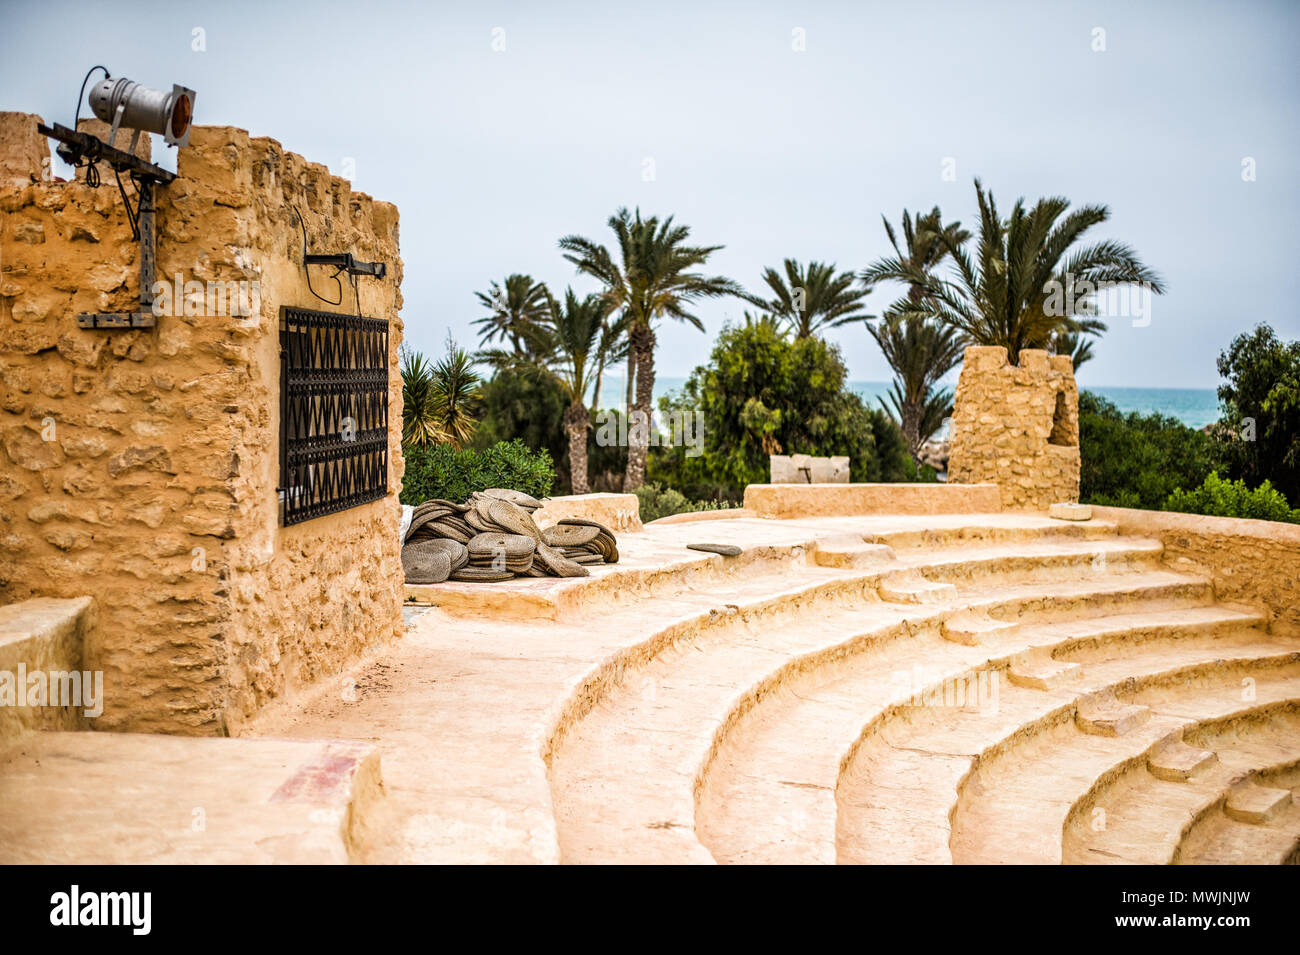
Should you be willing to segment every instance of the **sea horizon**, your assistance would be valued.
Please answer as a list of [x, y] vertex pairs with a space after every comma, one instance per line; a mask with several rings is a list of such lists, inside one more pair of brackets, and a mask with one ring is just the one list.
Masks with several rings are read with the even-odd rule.
[[[1200, 429], [1219, 420], [1219, 407], [1216, 388], [1191, 389], [1185, 388], [1088, 385], [1079, 388], [1111, 401], [1121, 412], [1158, 413], [1174, 418], [1189, 427]], [[891, 385], [888, 381], [850, 380], [847, 386], [871, 406], [879, 406], [879, 399], [885, 397]], [[600, 408], [620, 408], [624, 406], [623, 382], [620, 376], [602, 381]], [[687, 380], [685, 376], [656, 376], [654, 393], [656, 406], [660, 398], [681, 388]]]

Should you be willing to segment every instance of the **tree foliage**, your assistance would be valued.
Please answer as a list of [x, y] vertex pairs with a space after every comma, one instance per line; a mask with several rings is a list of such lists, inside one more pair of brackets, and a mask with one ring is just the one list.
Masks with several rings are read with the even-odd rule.
[[703, 426], [703, 454], [688, 456], [686, 447], [662, 447], [651, 456], [651, 476], [691, 497], [738, 500], [748, 483], [766, 483], [769, 477], [769, 453], [802, 453], [821, 456], [849, 455], [852, 481], [899, 481], [914, 473], [899, 429], [883, 412], [866, 407], [860, 398], [846, 388], [846, 369], [837, 348], [816, 337], [792, 338], [774, 319], [766, 318], [724, 328], [712, 352], [709, 364], [696, 369], [679, 392], [660, 401], [663, 418], [700, 413]]
[[[627, 325], [629, 407], [647, 419], [653, 405], [655, 324], [664, 317], [685, 322], [703, 331], [703, 324], [691, 309], [696, 302], [707, 298], [743, 294], [739, 285], [723, 276], [708, 276], [698, 271], [721, 246], [689, 245], [690, 228], [673, 222], [673, 216], [661, 221], [654, 216], [643, 219], [638, 208], [634, 215], [622, 207], [606, 222], [615, 235], [617, 256], [606, 247], [579, 235], [568, 235], [558, 242], [565, 258], [581, 272], [601, 282], [608, 311], [620, 315]], [[630, 491], [644, 483], [648, 447], [639, 442], [640, 429], [633, 429], [637, 437], [629, 447], [625, 486]]]
[[1114, 404], [1090, 392], [1083, 391], [1079, 400], [1081, 475], [1080, 502], [1158, 510], [1176, 489], [1199, 486], [1214, 468], [1216, 462], [1213, 443], [1208, 435], [1184, 425], [1176, 419], [1158, 414], [1121, 413]]
[[1044, 198], [1028, 209], [1023, 198], [1017, 200], [1008, 218], [1002, 219], [993, 196], [975, 180], [979, 217], [975, 254], [971, 255], [954, 236], [939, 234], [953, 266], [954, 279], [938, 280], [901, 256], [880, 261], [863, 278], [889, 277], [912, 283], [925, 290], [921, 306], [929, 315], [967, 335], [975, 344], [1006, 346], [1010, 360], [1016, 364], [1023, 348], [1054, 348], [1057, 332], [1098, 334], [1106, 328], [1096, 317], [1096, 293], [1111, 285], [1142, 284], [1158, 294], [1164, 290], [1158, 275], [1142, 263], [1133, 248], [1109, 239], [1075, 249], [1086, 232], [1109, 219], [1110, 211], [1105, 205], [1086, 205], [1070, 212], [1070, 202], [1062, 197]]
[[747, 293], [742, 297], [782, 323], [798, 338], [806, 338], [823, 330], [867, 318], [862, 301], [868, 290], [857, 285], [853, 272], [837, 272], [834, 264], [811, 262], [804, 268], [797, 260], [786, 258], [783, 263], [783, 274], [770, 267], [764, 269], [763, 278], [772, 295], [768, 298]]
[[1223, 411], [1219, 427], [1215, 430], [1228, 475], [1255, 486], [1267, 480], [1295, 506], [1300, 506], [1300, 341], [1281, 342], [1271, 327], [1261, 323], [1253, 331], [1237, 336], [1217, 361], [1218, 372], [1226, 381], [1217, 391]]

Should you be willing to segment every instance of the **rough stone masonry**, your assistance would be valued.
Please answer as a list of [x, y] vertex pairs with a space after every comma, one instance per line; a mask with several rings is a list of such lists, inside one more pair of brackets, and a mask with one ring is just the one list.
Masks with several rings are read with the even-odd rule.
[[963, 484], [996, 483], [1004, 509], [1047, 510], [1052, 503], [1078, 501], [1080, 482], [1078, 395], [1070, 355], [1050, 355], [1044, 350], [1022, 349], [1018, 367], [1009, 363], [1005, 347], [967, 347], [955, 396], [948, 481]]
[[[288, 528], [279, 525], [279, 309], [282, 304], [345, 313], [358, 309], [346, 282], [341, 305], [330, 307], [309, 294], [302, 265], [303, 237], [291, 203], [302, 211], [311, 251], [344, 252], [388, 263], [387, 278], [359, 280], [360, 311], [389, 321], [390, 368], [395, 368], [402, 329], [397, 211], [270, 140], [226, 127], [194, 127], [190, 147], [179, 151], [177, 181], [157, 189], [158, 280], [179, 284], [183, 297], [148, 330], [86, 330], [77, 325], [77, 313], [138, 309], [138, 252], [110, 169], [99, 189], [50, 179], [48, 143], [35, 132], [36, 116], [0, 113], [0, 604], [35, 597], [94, 597], [97, 624], [86, 637], [83, 665], [105, 672], [104, 712], [96, 728], [207, 734], [232, 734], [266, 702], [291, 688], [337, 672], [365, 648], [400, 633], [402, 601], [397, 496], [402, 474], [400, 377], [390, 374], [388, 497]], [[242, 309], [203, 290], [256, 282], [256, 307]], [[314, 284], [335, 291], [324, 273]]]

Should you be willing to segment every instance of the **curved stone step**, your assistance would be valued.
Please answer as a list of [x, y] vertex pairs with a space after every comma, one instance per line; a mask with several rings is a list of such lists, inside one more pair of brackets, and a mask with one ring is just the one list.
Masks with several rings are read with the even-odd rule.
[[1133, 764], [1125, 772], [1092, 790], [1073, 807], [1064, 827], [1062, 858], [1067, 864], [1167, 864], [1174, 860], [1182, 841], [1199, 819], [1211, 813], [1222, 813], [1230, 792], [1243, 783], [1265, 773], [1300, 767], [1300, 704], [1273, 709], [1260, 719], [1213, 722], [1187, 732], [1183, 740], [1154, 755], [1144, 764]]
[[978, 516], [970, 516], [964, 519], [944, 521], [937, 517], [930, 519], [925, 525], [873, 532], [868, 531], [865, 535], [866, 542], [890, 546], [897, 552], [924, 549], [930, 550], [962, 546], [983, 545], [1044, 540], [1099, 540], [1118, 535], [1118, 524], [1109, 521], [1063, 522], [1028, 514], [1013, 522], [1012, 515], [1004, 515], [1003, 521], [995, 524], [981, 521]]
[[[914, 622], [912, 640], [865, 644], [835, 662], [834, 667], [815, 671], [805, 666], [800, 674], [761, 699], [763, 704], [733, 715], [729, 735], [715, 739], [716, 759], [709, 767], [698, 797], [696, 820], [701, 839], [721, 863], [835, 863], [835, 790], [844, 757], [862, 734], [863, 724], [925, 684], [925, 677], [951, 680], [991, 659], [1005, 661], [1027, 645], [1073, 647], [1077, 642], [1096, 651], [1103, 634], [1118, 648], [1127, 648], [1130, 634], [1141, 644], [1153, 639], [1185, 640], [1202, 633], [1205, 644], [1262, 622], [1264, 617], [1211, 606], [1090, 620], [1059, 622], [1041, 629], [1027, 624], [1011, 631], [996, 655], [976, 650], [949, 653]], [[978, 676], [971, 687], [977, 694], [987, 689]], [[1243, 641], [1260, 640], [1259, 634], [1245, 634]], [[808, 746], [808, 740], [820, 740], [821, 746]]]
[[1154, 568], [1164, 553], [1161, 541], [1139, 538], [1111, 537], [1106, 539], [1048, 540], [1013, 545], [973, 546], [899, 554], [899, 562], [918, 569], [926, 579], [936, 583], [962, 584], [995, 574], [1002, 580], [1009, 581], [1016, 578], [1035, 580], [1049, 575], [1060, 580], [1064, 575], [1085, 576], [1107, 573], [1121, 573]]
[[[883, 645], [929, 626], [928, 659], [914, 640], [896, 653], [892, 677], [908, 677], [923, 660], [956, 661], [959, 669], [969, 668], [987, 656], [980, 648], [962, 648], [938, 638], [938, 625], [951, 608], [910, 608], [876, 604], [800, 620], [799, 607], [785, 623], [771, 617], [737, 630], [747, 614], [721, 621], [724, 628], [636, 646], [634, 653], [594, 674], [573, 695], [586, 708], [558, 720], [566, 727], [561, 738], [547, 746], [561, 847], [567, 860], [590, 861], [635, 858], [662, 861], [700, 861], [703, 857], [693, 831], [693, 794], [724, 731], [753, 700], [779, 690], [782, 682], [805, 666], [823, 666], [877, 641]], [[1173, 588], [1189, 586], [1189, 579], [1171, 575], [1153, 586], [1135, 577], [1076, 585], [1038, 585], [1038, 591], [1012, 598], [992, 589], [991, 598], [1007, 611], [1020, 602], [1033, 603], [1039, 612], [1059, 613], [1062, 605], [1050, 600], [1054, 588], [1063, 590], [1065, 605], [1088, 605], [1088, 597], [1134, 602]], [[768, 609], [780, 612], [780, 601], [773, 600]], [[892, 630], [905, 621], [907, 631]]]
[[[1001, 864], [1048, 864], [1061, 862], [1063, 826], [1073, 806], [1098, 784], [1136, 763], [1144, 763], [1157, 747], [1179, 739], [1184, 731], [1202, 722], [1245, 717], [1275, 704], [1300, 699], [1300, 666], [1291, 652], [1259, 659], [1215, 660], [1187, 670], [1161, 673], [1154, 681], [1134, 680], [1116, 694], [1122, 703], [1151, 709], [1150, 719], [1114, 737], [1083, 733], [1072, 719], [1042, 720], [1029, 735], [1021, 734], [981, 756], [961, 785], [951, 818], [950, 846], [954, 863]], [[1255, 701], [1243, 702], [1241, 680], [1246, 677], [1257, 680]]]
[[1073, 723], [1078, 700], [1087, 694], [1132, 684], [1135, 678], [1148, 683], [1218, 670], [1225, 658], [1281, 664], [1300, 659], [1300, 641], [1277, 642], [1258, 633], [1248, 631], [1234, 637], [1178, 638], [1126, 647], [1117, 639], [1118, 654], [1106, 663], [1090, 665], [1072, 687], [1048, 691], [1028, 689], [1002, 682], [994, 712], [916, 708], [887, 713], [868, 725], [856, 747], [849, 750], [837, 788], [840, 861], [855, 863], [912, 861], [938, 863], [950, 861], [949, 828], [960, 785], [975, 766], [1059, 724], [1068, 723], [1073, 733], [1085, 736]]
[[[737, 619], [683, 619], [604, 660], [577, 683], [555, 722], [555, 730], [542, 747], [550, 775], [561, 852], [568, 861], [612, 861], [625, 858], [660, 861], [703, 861], [707, 856], [693, 833], [694, 790], [716, 742], [716, 731], [758, 685], [768, 693], [779, 684], [765, 678], [795, 657], [839, 652], [857, 634], [882, 630], [907, 619], [913, 627], [927, 620], [936, 623], [970, 598], [949, 587], [936, 604], [923, 608], [873, 603], [873, 588], [888, 580], [893, 571], [842, 573], [806, 564], [787, 573], [811, 576], [818, 570], [831, 574], [819, 593], [834, 605], [835, 618], [817, 617], [805, 598], [786, 592], [758, 603], [709, 590], [707, 600], [724, 600]], [[1176, 608], [1209, 599], [1208, 583], [1182, 575], [1150, 570], [1142, 572], [1095, 573], [1069, 582], [1029, 580], [1002, 587], [995, 578], [978, 582], [979, 600], [991, 610], [1023, 619], [1053, 619], [1096, 608], [1160, 604]], [[674, 597], [657, 610], [670, 616], [681, 598]], [[936, 651], [951, 658], [956, 645], [940, 644]], [[980, 554], [970, 567], [993, 566]], [[745, 586], [764, 581], [750, 577]], [[907, 574], [918, 573], [919, 561]]]
[[[1232, 818], [1218, 802], [1208, 806], [1194, 818], [1186, 828], [1172, 860], [1175, 864], [1239, 865], [1244, 864], [1300, 864], [1300, 765], [1293, 763], [1260, 770], [1251, 778], [1264, 786], [1291, 790], [1292, 803], [1274, 819], [1264, 824], [1251, 823]], [[1288, 739], [1287, 746], [1295, 746], [1295, 739]]]

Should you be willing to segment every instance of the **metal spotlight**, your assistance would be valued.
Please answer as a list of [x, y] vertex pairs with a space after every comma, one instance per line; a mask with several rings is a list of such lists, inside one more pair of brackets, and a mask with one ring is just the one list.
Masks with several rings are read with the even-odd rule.
[[187, 147], [195, 95], [193, 90], [174, 84], [170, 93], [147, 87], [123, 77], [104, 79], [90, 90], [89, 100], [92, 110], [99, 119], [113, 126], [109, 141], [111, 146], [119, 126], [161, 134], [168, 145]]
[[[85, 183], [92, 188], [101, 184], [97, 163], [104, 162], [113, 170], [133, 236], [140, 244], [140, 310], [133, 313], [79, 313], [78, 324], [84, 328], [154, 327], [153, 290], [156, 255], [155, 218], [155, 188], [173, 182], [177, 175], [135, 155], [140, 136], [158, 132], [170, 146], [188, 146], [195, 96], [194, 91], [174, 84], [170, 94], [141, 85], [126, 78], [112, 78], [107, 68], [99, 64], [85, 73], [79, 93], [73, 127], [38, 124], [38, 132], [60, 142], [56, 153], [72, 166], [85, 169]], [[91, 90], [89, 101], [96, 116], [112, 126], [107, 142], [76, 128], [87, 82], [96, 71], [103, 71], [105, 78]], [[135, 132], [126, 151], [115, 146], [115, 137], [123, 126]], [[134, 204], [121, 181], [125, 172], [137, 187]]]

